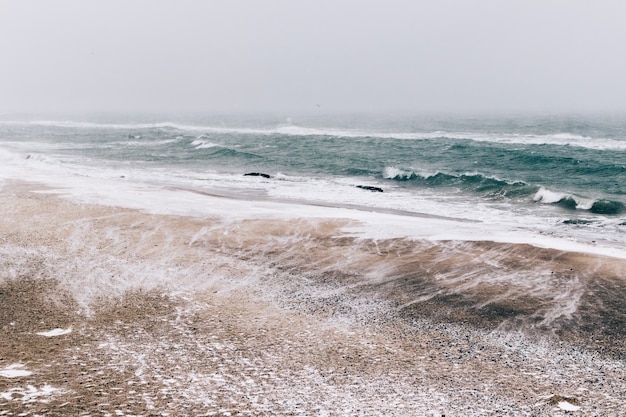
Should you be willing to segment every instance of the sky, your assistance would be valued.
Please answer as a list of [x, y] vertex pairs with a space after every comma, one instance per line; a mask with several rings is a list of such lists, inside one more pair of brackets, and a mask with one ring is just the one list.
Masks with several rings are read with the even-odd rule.
[[626, 112], [626, 2], [619, 0], [444, 0], [430, 1], [408, 0], [217, 0], [213, 1], [105, 0], [0, 0], [0, 114], [39, 112], [274, 112], [305, 111], [346, 112], [581, 112]]

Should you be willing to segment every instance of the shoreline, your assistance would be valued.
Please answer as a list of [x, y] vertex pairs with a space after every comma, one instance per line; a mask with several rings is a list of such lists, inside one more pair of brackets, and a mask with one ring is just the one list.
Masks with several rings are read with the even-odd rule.
[[[626, 389], [623, 379], [625, 346], [609, 349], [619, 336], [596, 329], [590, 334], [601, 343], [583, 350], [587, 323], [615, 324], [624, 287], [620, 274], [626, 267], [621, 260], [514, 244], [358, 238], [346, 231], [354, 219], [245, 217], [229, 218], [151, 214], [134, 209], [81, 203], [38, 191], [46, 187], [24, 182], [4, 183], [0, 190], [3, 201], [0, 233], [2, 339], [11, 341], [1, 350], [0, 370], [27, 371], [32, 374], [0, 379], [0, 407], [15, 412], [87, 413], [138, 415], [275, 415], [279, 414], [410, 415], [570, 415], [563, 401], [586, 415], [619, 415]], [[613, 307], [593, 311], [595, 296]]]
[[284, 199], [265, 197], [260, 193], [255, 193], [252, 189], [232, 191], [177, 186], [165, 183], [135, 182], [120, 179], [116, 180], [74, 177], [70, 182], [68, 177], [56, 182], [48, 178], [20, 179], [7, 179], [3, 181], [25, 181], [32, 184], [38, 184], [49, 193], [56, 194], [75, 202], [141, 210], [147, 213], [167, 215], [177, 215], [195, 218], [228, 217], [235, 221], [250, 217], [257, 218], [289, 219], [298, 218], [327, 219], [346, 219], [351, 224], [342, 231], [367, 239], [405, 239], [440, 241], [452, 240], [477, 242], [488, 241], [507, 244], [527, 244], [542, 248], [626, 259], [626, 251], [615, 242], [603, 241], [583, 241], [570, 236], [561, 236], [541, 230], [528, 229], [520, 225], [515, 227], [489, 224], [476, 220], [368, 206], [345, 204], [333, 205], [322, 202], [297, 199]]
[[319, 202], [315, 201], [284, 199], [264, 197], [261, 193], [257, 194], [246, 194], [242, 192], [239, 193], [213, 189], [214, 190], [203, 190], [195, 188], [185, 187], [167, 187], [173, 190], [186, 191], [210, 197], [227, 198], [242, 201], [258, 201], [273, 202], [281, 204], [294, 205], [302, 205], [334, 209], [347, 209], [368, 212], [388, 214], [426, 219], [439, 220], [464, 223], [483, 223], [477, 220], [435, 215], [424, 213], [406, 211], [406, 210], [377, 207], [370, 207], [362, 205], [350, 204], [339, 204], [333, 205], [329, 203]]

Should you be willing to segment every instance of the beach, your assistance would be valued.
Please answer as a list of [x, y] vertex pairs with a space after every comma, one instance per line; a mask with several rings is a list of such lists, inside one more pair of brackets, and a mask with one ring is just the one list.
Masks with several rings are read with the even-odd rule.
[[[370, 212], [205, 195], [181, 190], [160, 191], [160, 207], [153, 210], [76, 198], [60, 187], [5, 179], [1, 187], [0, 268], [0, 415], [230, 415], [541, 416], [621, 416], [626, 395], [626, 347], [623, 340], [626, 322], [623, 310], [625, 260], [617, 257], [533, 245], [529, 243], [392, 237], [362, 233]], [[197, 199], [205, 202], [199, 213], [158, 212]], [[415, 228], [444, 220], [416, 218]]]
[[0, 417], [185, 417], [189, 416], [416, 417], [626, 417], [626, 54], [626, 2], [466, 2], [260, 1], [110, 2], [6, 0], [0, 5]]

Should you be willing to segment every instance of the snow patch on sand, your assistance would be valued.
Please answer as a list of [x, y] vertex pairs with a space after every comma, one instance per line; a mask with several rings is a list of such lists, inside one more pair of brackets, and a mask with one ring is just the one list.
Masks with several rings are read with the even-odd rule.
[[66, 329], [56, 328], [46, 332], [38, 332], [37, 335], [39, 335], [47, 337], [53, 337], [68, 334], [72, 332], [72, 326], [71, 326]]
[[25, 368], [25, 365], [21, 364], [13, 364], [8, 366], [3, 369], [0, 369], [0, 376], [7, 378], [13, 378], [29, 376], [33, 373], [32, 372], [21, 368]]
[[26, 388], [14, 388], [4, 392], [0, 392], [0, 398], [7, 400], [19, 401], [24, 403], [37, 401], [46, 403], [50, 401], [50, 399], [44, 397], [49, 397], [61, 390], [57, 389], [47, 384], [39, 388], [29, 384]]
[[562, 401], [557, 404], [557, 406], [561, 409], [567, 411], [577, 411], [582, 407], [574, 405], [566, 401]]

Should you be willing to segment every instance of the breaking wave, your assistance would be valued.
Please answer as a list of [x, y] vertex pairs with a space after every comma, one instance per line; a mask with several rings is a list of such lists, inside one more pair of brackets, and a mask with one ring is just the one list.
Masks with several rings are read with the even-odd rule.
[[585, 210], [595, 214], [608, 215], [617, 215], [623, 213], [625, 209], [625, 205], [619, 201], [604, 199], [588, 199], [565, 193], [554, 192], [541, 187], [533, 197], [534, 201], [547, 204], [553, 204], [566, 209], [575, 210]]
[[429, 174], [419, 174], [414, 171], [407, 171], [392, 167], [387, 167], [384, 171], [383, 176], [384, 178], [400, 182], [410, 183], [411, 185], [431, 188], [440, 187], [454, 187], [465, 191], [469, 191], [491, 197], [520, 197], [529, 196], [537, 192], [538, 188], [537, 186], [530, 185], [522, 181], [516, 181], [512, 182], [489, 176], [478, 173], [466, 173], [458, 175], [440, 172]]
[[443, 172], [427, 173], [417, 173], [412, 170], [404, 170], [393, 167], [386, 167], [383, 173], [383, 178], [416, 187], [433, 188], [453, 188], [481, 195], [488, 198], [520, 198], [524, 199], [531, 198], [534, 202], [553, 205], [569, 210], [582, 210], [601, 215], [618, 215], [626, 212], [626, 205], [619, 201], [602, 198], [598, 199], [587, 198], [567, 193], [553, 191], [537, 185], [528, 184], [522, 181], [509, 181], [477, 173], [452, 174]]
[[211, 148], [220, 146], [221, 145], [212, 142], [201, 140], [197, 139], [199, 140], [194, 140], [191, 144], [194, 148], [199, 149]]

